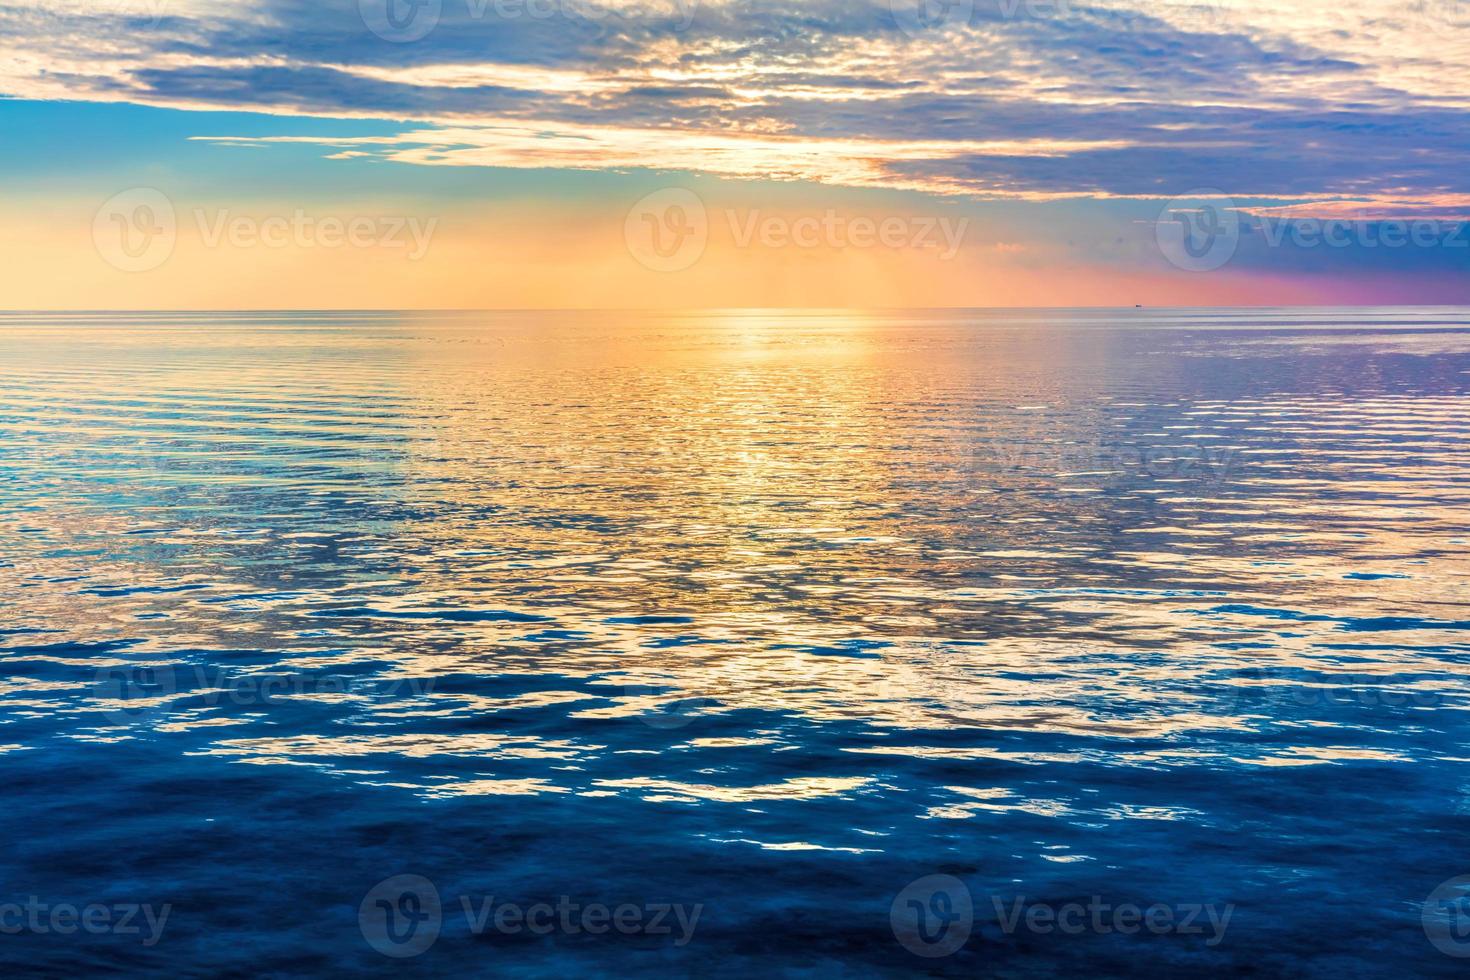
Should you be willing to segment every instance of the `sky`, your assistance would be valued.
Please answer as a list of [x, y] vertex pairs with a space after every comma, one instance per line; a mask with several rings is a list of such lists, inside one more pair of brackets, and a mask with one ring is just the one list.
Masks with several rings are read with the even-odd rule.
[[1178, 0], [233, 0], [0, 0], [0, 193], [8, 233], [0, 239], [0, 309], [585, 308], [1442, 304], [1470, 302], [1470, 0]]

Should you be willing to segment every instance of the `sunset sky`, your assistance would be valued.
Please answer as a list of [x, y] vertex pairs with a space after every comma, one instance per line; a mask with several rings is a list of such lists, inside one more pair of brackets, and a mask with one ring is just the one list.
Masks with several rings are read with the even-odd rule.
[[92, 4], [0, 1], [0, 190], [8, 232], [0, 241], [0, 308], [496, 308], [563, 307], [1162, 305], [1470, 302], [1470, 73], [1470, 0], [1143, 2], [1139, 0], [845, 0], [643, 0], [105, 0]]

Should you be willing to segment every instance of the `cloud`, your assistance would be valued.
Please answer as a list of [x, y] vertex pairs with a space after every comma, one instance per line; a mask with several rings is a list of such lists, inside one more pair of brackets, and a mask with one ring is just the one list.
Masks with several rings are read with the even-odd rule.
[[332, 158], [369, 154], [414, 165], [687, 170], [740, 178], [799, 179], [989, 198], [1172, 197], [1205, 188], [1256, 201], [1411, 212], [1460, 207], [1470, 190], [1470, 0], [1350, 0], [1321, 10], [1258, 0], [976, 0], [970, 17], [919, 18], [917, 0], [704, 0], [618, 0], [432, 0], [387, 19], [387, 0], [258, 0], [227, 5], [190, 0], [112, 0], [99, 8], [36, 0], [0, 5], [0, 92], [21, 98], [120, 101], [159, 106], [402, 121], [399, 137], [319, 140]]

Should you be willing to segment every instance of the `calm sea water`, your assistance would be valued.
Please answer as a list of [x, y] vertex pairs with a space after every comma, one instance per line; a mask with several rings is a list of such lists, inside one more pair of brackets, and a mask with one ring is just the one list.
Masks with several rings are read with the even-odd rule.
[[183, 976], [335, 974], [709, 975], [1459, 975], [1469, 952], [1470, 810], [1470, 310], [949, 313], [69, 315], [0, 315], [0, 959], [9, 975], [68, 976], [103, 969]]

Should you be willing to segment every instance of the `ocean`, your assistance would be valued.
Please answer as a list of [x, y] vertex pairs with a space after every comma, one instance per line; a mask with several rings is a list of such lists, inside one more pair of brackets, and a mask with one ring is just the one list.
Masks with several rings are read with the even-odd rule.
[[71, 976], [93, 971], [172, 976], [415, 975], [828, 976], [1462, 976], [1470, 943], [1470, 309], [599, 313], [0, 314], [0, 964], [8, 976]]

